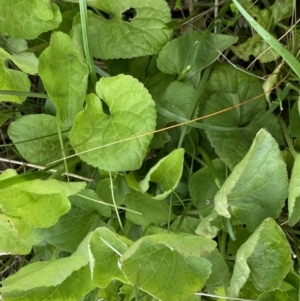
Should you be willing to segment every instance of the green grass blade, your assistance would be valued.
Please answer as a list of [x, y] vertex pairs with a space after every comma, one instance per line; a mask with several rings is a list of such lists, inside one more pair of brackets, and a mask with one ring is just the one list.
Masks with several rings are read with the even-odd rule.
[[286, 62], [299, 78], [300, 78], [300, 63], [290, 51], [286, 49], [283, 45], [266, 30], [259, 24], [257, 22], [243, 7], [239, 2], [238, 0], [232, 0], [232, 1], [240, 12], [245, 18], [249, 23], [264, 40], [267, 43], [277, 52], [279, 53]]
[[87, 66], [88, 66], [93, 87], [95, 87], [97, 80], [97, 78], [95, 70], [93, 61], [93, 57], [92, 57], [89, 45], [88, 37], [87, 24], [87, 5], [86, 0], [79, 0], [80, 14], [81, 20], [81, 24], [83, 40], [84, 49], [86, 60]]

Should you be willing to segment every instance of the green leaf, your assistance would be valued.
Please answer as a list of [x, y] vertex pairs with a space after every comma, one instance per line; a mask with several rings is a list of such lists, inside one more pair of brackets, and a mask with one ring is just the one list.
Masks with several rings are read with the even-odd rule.
[[[105, 300], [117, 301], [121, 301], [120, 292], [122, 292], [122, 288], [125, 286], [127, 286], [126, 284], [119, 288], [120, 284], [119, 282], [111, 282], [105, 289], [101, 289], [99, 290], [98, 297], [97, 301], [99, 300], [99, 298]], [[128, 285], [128, 289], [130, 286], [131, 290], [137, 291], [130, 285]], [[124, 300], [125, 301], [129, 301], [132, 299], [128, 298], [126, 300], [127, 295]], [[125, 293], [129, 294], [129, 290], [125, 290]]]
[[7, 169], [3, 171], [4, 172], [0, 174], [0, 181], [13, 177], [18, 175], [19, 174], [15, 171], [17, 170], [11, 169]]
[[147, 226], [151, 224], [162, 225], [167, 224], [167, 222], [173, 220], [175, 216], [170, 210], [169, 205], [162, 201], [156, 200], [147, 195], [137, 191], [133, 191], [125, 197], [125, 202], [126, 208], [127, 208], [136, 212], [126, 211], [126, 218], [136, 224], [141, 225]]
[[27, 223], [20, 219], [8, 217], [8, 216], [0, 214], [0, 252], [3, 256], [3, 254], [16, 254], [21, 255], [30, 253], [33, 245], [40, 243], [43, 238], [36, 233]]
[[242, 161], [235, 167], [215, 197], [215, 209], [219, 215], [229, 218], [232, 214], [241, 221], [246, 224], [248, 230], [253, 231], [265, 218], [270, 217], [277, 218], [284, 204], [288, 188], [286, 167], [281, 157], [280, 151], [275, 140], [266, 130], [262, 129], [258, 133], [249, 151]]
[[206, 282], [206, 287], [210, 290], [212, 290], [219, 286], [222, 286], [223, 283], [225, 283], [225, 279], [229, 276], [229, 270], [227, 265], [223, 257], [217, 249], [215, 249], [205, 258], [211, 263], [211, 267], [212, 271], [207, 281]]
[[132, 244], [132, 241], [111, 231], [107, 228], [101, 227], [96, 230], [93, 234], [91, 238], [90, 244], [90, 248], [95, 260], [95, 264], [93, 276], [93, 283], [99, 287], [104, 288], [108, 286], [113, 280], [119, 280], [124, 283], [128, 283], [124, 275], [119, 266], [119, 259], [121, 255], [125, 253], [128, 248], [128, 246]]
[[8, 110], [2, 110], [2, 112], [0, 112], [0, 127], [4, 126], [2, 125], [5, 124], [15, 113], [15, 112]]
[[[274, 1], [276, 2], [273, 5], [264, 9], [260, 9], [258, 5], [253, 5], [253, 0], [244, 0], [242, 2], [245, 7], [250, 15], [255, 18], [258, 23], [270, 33], [273, 34], [276, 25], [281, 21], [292, 16], [294, 4], [293, 0]], [[238, 57], [248, 62], [251, 55], [258, 58], [261, 63], [265, 63], [273, 61], [279, 58], [279, 54], [272, 49], [270, 49], [267, 41], [257, 34], [256, 34], [245, 42], [236, 46], [232, 46], [231, 49]]]
[[[185, 217], [182, 222], [182, 216], [177, 216], [177, 217], [172, 223], [169, 229], [175, 232], [175, 231], [180, 231], [178, 232], [185, 233], [194, 234], [197, 227], [199, 223], [199, 218], [189, 217], [191, 216], [185, 216]], [[180, 222], [180, 228], [177, 230], [177, 226]]]
[[[251, 37], [244, 43], [240, 44], [236, 46], [232, 46], [231, 49], [236, 56], [243, 60], [248, 62], [251, 56], [258, 58], [258, 60], [262, 63], [266, 63], [271, 62], [276, 60], [280, 57], [278, 53], [272, 49], [270, 49], [269, 44], [263, 39], [258, 35], [253, 36], [255, 37]], [[271, 16], [267, 18], [269, 18], [273, 15], [269, 15]]]
[[195, 87], [199, 83], [201, 71], [202, 70], [211, 64], [219, 57], [220, 53], [229, 47], [237, 41], [237, 37], [225, 35], [208, 33], [202, 33], [194, 31], [173, 40], [166, 45], [159, 54], [158, 60], [157, 61], [159, 69], [163, 72], [168, 74], [181, 75], [186, 68], [190, 66], [189, 70], [184, 78], [186, 81], [191, 82]]
[[1, 190], [0, 199], [0, 206], [3, 213], [15, 217], [21, 217], [24, 221], [33, 226], [40, 228], [49, 227], [55, 224], [61, 215], [65, 214], [70, 208], [70, 204], [67, 196], [68, 196], [82, 190], [85, 186], [84, 182], [71, 183], [59, 182], [53, 179], [45, 181], [37, 179], [38, 180], [28, 181], [24, 183], [17, 184]]
[[291, 110], [290, 115], [290, 121], [288, 129], [290, 134], [294, 137], [300, 137], [300, 120], [298, 104], [299, 103], [295, 102]]
[[49, 0], [42, 1], [38, 0], [15, 0], [13, 3], [9, 0], [2, 0], [0, 6], [0, 34], [5, 36], [16, 37], [14, 38], [34, 39], [42, 33], [53, 29], [57, 27], [61, 21], [61, 15], [58, 6]]
[[[43, 165], [62, 158], [60, 145], [57, 133], [56, 118], [52, 116], [43, 114], [36, 115], [32, 114], [23, 116], [10, 124], [8, 130], [8, 134], [10, 138], [15, 144], [17, 149], [25, 160], [31, 163]], [[66, 133], [61, 135], [66, 149], [69, 145], [68, 134]], [[66, 130], [66, 126], [61, 128], [62, 131]], [[70, 154], [69, 150], [66, 154]]]
[[19, 52], [21, 53], [12, 54], [10, 58], [23, 72], [33, 75], [38, 73], [38, 67], [39, 61], [37, 57], [32, 53], [23, 52]]
[[[200, 210], [200, 215], [204, 217], [209, 213], [210, 213], [213, 208], [212, 203], [213, 205], [213, 200], [216, 194], [219, 189], [214, 180], [208, 168], [209, 167], [203, 167], [192, 175], [191, 179], [188, 184], [189, 184], [189, 190], [191, 198], [195, 207]], [[215, 169], [219, 179], [222, 184], [227, 177], [226, 166], [221, 160], [217, 159], [212, 161], [212, 163]]]
[[[210, 84], [210, 96], [207, 101], [203, 113], [204, 116], [224, 110], [226, 111], [208, 118], [204, 119], [204, 125], [208, 126], [218, 126], [224, 130], [205, 130], [208, 138], [220, 158], [232, 169], [246, 155], [257, 132], [262, 128], [267, 128], [272, 135], [280, 142], [282, 142], [282, 132], [275, 116], [271, 115], [263, 119], [266, 107], [266, 101], [261, 83], [257, 78], [235, 68], [228, 64], [218, 64], [214, 69], [209, 80]], [[249, 102], [242, 104], [245, 101]]]
[[[30, 85], [31, 87], [30, 81], [25, 73], [21, 71], [7, 68], [6, 60], [12, 60], [12, 56], [7, 52], [4, 49], [0, 48], [0, 90], [6, 90], [28, 92], [30, 91]], [[26, 98], [25, 96], [17, 95], [1, 95], [1, 99], [0, 102], [4, 101], [9, 102], [18, 103], [22, 103]], [[2, 24], [5, 22], [0, 22]]]
[[[113, 187], [113, 188], [110, 187], [111, 183], [109, 178], [105, 178], [105, 179], [100, 180], [97, 186], [96, 191], [97, 194], [103, 202], [110, 204], [114, 204], [112, 197], [112, 189], [113, 189], [114, 196], [114, 200], [117, 206], [118, 206], [123, 202], [124, 198], [124, 196], [120, 195], [118, 190]], [[114, 208], [110, 206], [111, 210], [112, 209]]]
[[[88, 267], [84, 267], [76, 271], [75, 271], [65, 280], [61, 283], [55, 286], [39, 287], [38, 286], [31, 289], [25, 289], [6, 292], [4, 288], [2, 294], [3, 300], [8, 301], [28, 301], [39, 300], [48, 301], [59, 300], [76, 301], [80, 300], [89, 292], [93, 289], [92, 280], [91, 282], [90, 272]], [[36, 277], [36, 275], [28, 274], [23, 277], [29, 278], [33, 276]], [[60, 271], [58, 268], [56, 272], [57, 275]], [[46, 274], [47, 278], [51, 276]]]
[[[71, 144], [76, 152], [80, 154], [81, 159], [91, 165], [107, 171], [123, 171], [138, 169], [141, 165], [147, 152], [152, 136], [151, 132], [155, 129], [155, 123], [156, 115], [153, 101], [150, 95], [141, 83], [130, 76], [121, 75], [109, 78], [101, 78], [96, 87], [97, 96], [93, 94], [88, 95], [86, 109], [78, 114], [75, 120], [74, 125], [70, 133], [70, 138]], [[100, 100], [101, 99], [108, 105], [109, 113], [105, 113]]]
[[[195, 98], [198, 98], [199, 93], [191, 84], [179, 82], [180, 81], [174, 81], [169, 84], [162, 97], [162, 99], [157, 100], [157, 104], [164, 109], [168, 110], [168, 111], [173, 113], [178, 116], [189, 119], [192, 117], [188, 115], [187, 108], [190, 108]], [[160, 116], [161, 121], [161, 125], [164, 125], [168, 123], [174, 121], [178, 121], [168, 117]], [[198, 116], [194, 116], [195, 118]]]
[[[61, 283], [68, 293], [68, 290], [64, 282], [69, 279], [68, 283], [75, 291], [83, 289], [81, 286], [77, 287], [76, 278], [80, 276], [76, 272], [77, 276], [71, 281], [69, 280], [73, 273], [87, 266], [92, 257], [89, 247], [90, 238], [92, 234], [89, 234], [83, 241], [75, 252], [71, 256], [51, 261], [37, 262], [27, 265], [19, 270], [17, 273], [7, 278], [3, 283], [3, 287], [0, 289], [3, 295], [16, 293], [17, 295], [32, 290], [33, 294], [35, 289], [50, 288], [51, 291], [55, 290], [55, 286], [57, 289]], [[82, 283], [87, 283], [91, 281], [91, 275], [89, 271], [88, 275], [84, 273], [86, 280]], [[47, 289], [45, 293], [49, 292]]]
[[288, 190], [288, 203], [289, 219], [289, 223], [292, 227], [293, 226], [300, 220], [300, 154], [297, 154], [295, 157], [294, 163], [291, 175], [290, 182]]
[[[70, 197], [71, 203], [77, 207], [81, 208], [88, 211], [94, 211], [98, 213], [100, 215], [104, 217], [110, 217], [111, 215], [111, 207], [105, 204], [107, 202], [103, 202], [93, 190], [89, 189], [86, 189], [81, 191], [77, 194]], [[102, 179], [99, 183], [103, 181]]]
[[148, 66], [150, 58], [149, 56], [141, 56], [143, 57], [139, 57], [131, 59], [120, 59], [108, 60], [107, 59], [106, 64], [108, 71], [108, 72], [111, 76], [115, 76], [121, 74], [131, 75], [132, 76], [137, 79], [141, 82], [144, 82], [146, 75], [147, 66]]
[[210, 239], [193, 235], [185, 234], [163, 233], [159, 234], [156, 234], [143, 237], [136, 245], [137, 245], [144, 240], [150, 241], [155, 244], [161, 243], [167, 246], [171, 249], [173, 249], [177, 251], [186, 258], [196, 258], [200, 257], [207, 258], [216, 247], [216, 242]]
[[[89, 41], [91, 50], [94, 57], [105, 59], [130, 58], [143, 56], [157, 54], [161, 49], [170, 39], [172, 35], [172, 31], [167, 28], [166, 23], [171, 22], [171, 17], [170, 10], [167, 3], [163, 0], [147, 0], [143, 1], [135, 0], [117, 0], [113, 2], [109, 0], [101, 1], [96, 1], [87, 1], [88, 5], [92, 6], [101, 11], [105, 12], [109, 17], [108, 19], [101, 14], [96, 14], [89, 10], [87, 22], [88, 32], [90, 39]], [[73, 33], [79, 37], [81, 34], [81, 28], [79, 16], [74, 21]], [[133, 11], [133, 18], [126, 20], [125, 12], [130, 9]]]
[[10, 53], [16, 53], [24, 51], [28, 49], [28, 44], [26, 40], [24, 39], [9, 37], [3, 37], [3, 35], [0, 39], [0, 47], [1, 47]]
[[196, 234], [202, 236], [209, 238], [215, 238], [217, 235], [220, 229], [224, 229], [228, 230], [225, 225], [226, 225], [225, 218], [222, 216], [218, 215], [218, 214], [215, 209], [213, 209], [210, 214], [205, 217], [201, 218], [200, 222], [196, 230], [195, 231]]
[[53, 103], [55, 104], [59, 118], [61, 119], [64, 125], [71, 126], [77, 113], [82, 110], [83, 104], [85, 99], [88, 77], [88, 69], [85, 63], [82, 62], [74, 48], [71, 40], [69, 36], [61, 32], [54, 32], [51, 37], [50, 46], [44, 50], [40, 57], [39, 68], [39, 74], [41, 77], [47, 92]]
[[10, 60], [22, 71], [29, 74], [33, 75], [37, 73], [38, 71], [38, 65], [39, 61], [37, 57], [33, 53], [23, 52], [19, 52], [11, 54], [10, 54], [4, 50], [5, 49], [0, 48], [0, 52], [1, 60], [6, 61], [6, 60]]
[[[56, 224], [49, 228], [39, 230], [38, 233], [43, 236], [44, 240], [60, 249], [70, 252], [74, 252], [78, 246], [88, 233], [92, 231], [101, 225], [102, 227], [101, 217], [97, 211], [98, 210], [106, 214], [110, 215], [110, 210], [108, 207], [96, 202], [98, 198], [93, 190], [82, 190], [79, 195], [70, 196], [72, 207], [66, 214], [62, 215]], [[81, 197], [82, 195], [96, 200], [94, 202]]]
[[261, 293], [257, 299], [257, 300], [272, 301], [291, 301], [298, 300], [299, 298], [299, 275], [297, 274], [292, 270], [290, 273], [288, 273], [284, 280], [278, 289], [274, 291]]
[[170, 300], [171, 295], [173, 300], [183, 300], [202, 288], [210, 273], [210, 264], [206, 259], [199, 257], [185, 257], [176, 250], [161, 243], [155, 244], [148, 240], [143, 239], [142, 241], [138, 241], [131, 246], [120, 259], [120, 266], [126, 277], [132, 285], [137, 285], [140, 289], [161, 300], [166, 301]]
[[184, 149], [180, 148], [175, 150], [165, 157], [160, 160], [157, 164], [150, 169], [145, 178], [139, 182], [140, 189], [144, 192], [148, 191], [150, 186], [150, 182], [157, 184], [162, 192], [153, 197], [153, 199], [162, 200], [166, 198], [177, 186], [181, 177], [183, 168], [184, 154]]
[[237, 297], [241, 289], [249, 277], [259, 291], [270, 291], [278, 288], [286, 275], [290, 270], [293, 264], [290, 255], [290, 247], [286, 240], [284, 233], [274, 220], [272, 218], [268, 218], [261, 223], [261, 224], [249, 238], [240, 248], [237, 253], [236, 260], [232, 277], [230, 281], [230, 294]]
[[[235, 5], [245, 18], [250, 24], [257, 32], [274, 50], [278, 52], [287, 63], [299, 78], [300, 76], [300, 64], [296, 57], [284, 46], [266, 30], [252, 17], [248, 13], [241, 5], [237, 0], [232, 0]], [[282, 7], [281, 2], [278, 1], [278, 11], [282, 10]], [[287, 0], [287, 1], [293, 5], [293, 1], [291, 0]]]

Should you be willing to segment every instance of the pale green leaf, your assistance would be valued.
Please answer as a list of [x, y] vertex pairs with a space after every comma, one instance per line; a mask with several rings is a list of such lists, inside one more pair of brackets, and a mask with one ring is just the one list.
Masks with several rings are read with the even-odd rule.
[[77, 193], [80, 191], [85, 188], [86, 184], [85, 182], [70, 182], [72, 183], [66, 182], [58, 181], [54, 179], [50, 179], [45, 181], [39, 180], [41, 179], [35, 179], [37, 180], [23, 182], [14, 186], [27, 192], [37, 194], [45, 194], [60, 193], [65, 196], [67, 197]]
[[[19, 290], [9, 290], [9, 292], [4, 288], [2, 291], [3, 300], [8, 301], [31, 301], [35, 300], [52, 301], [54, 300], [75, 301], [81, 300], [85, 295], [93, 289], [93, 287], [90, 274], [89, 267], [83, 267], [78, 270], [75, 270], [72, 274], [61, 283], [55, 286], [47, 286], [45, 287], [36, 285], [36, 287], [29, 289], [24, 288]], [[28, 274], [23, 277], [36, 279], [37, 275], [28, 273]], [[62, 268], [57, 266], [56, 275], [61, 272]], [[44, 274], [47, 278], [53, 275]], [[61, 264], [65, 264], [62, 261]], [[43, 272], [43, 269], [40, 271]]]
[[17, 170], [11, 169], [7, 169], [3, 171], [0, 175], [0, 181], [13, 177], [18, 175], [16, 171]]
[[156, 200], [147, 195], [137, 191], [133, 191], [127, 195], [124, 202], [127, 208], [135, 212], [130, 211], [126, 211], [126, 218], [130, 221], [136, 224], [141, 225], [147, 226], [151, 224], [162, 225], [166, 224], [169, 221], [174, 220], [175, 216], [170, 210], [169, 205], [162, 201]]
[[154, 244], [162, 244], [168, 247], [172, 250], [176, 250], [179, 253], [186, 258], [198, 258], [200, 257], [207, 258], [211, 252], [215, 250], [216, 246], [216, 242], [212, 240], [207, 238], [194, 235], [186, 234], [162, 233], [156, 234], [143, 237], [139, 240], [127, 251], [126, 256], [128, 257], [132, 256], [130, 254], [135, 252], [136, 250], [143, 241], [148, 241]]
[[180, 148], [175, 150], [165, 157], [160, 160], [157, 164], [150, 169], [146, 176], [143, 180], [138, 183], [140, 187], [143, 192], [147, 192], [150, 186], [150, 183], [156, 183], [161, 191], [161, 192], [154, 196], [153, 199], [162, 200], [166, 198], [177, 186], [181, 177], [183, 168], [184, 154], [184, 149]]
[[38, 71], [38, 65], [39, 61], [37, 57], [36, 57], [34, 53], [24, 52], [16, 52], [12, 54], [10, 54], [4, 50], [5, 49], [0, 48], [0, 55], [3, 61], [7, 60], [11, 60], [20, 70], [26, 73], [33, 75], [37, 73]]
[[230, 281], [230, 293], [234, 296], [238, 296], [239, 292], [249, 278], [253, 282], [258, 290], [265, 291], [270, 291], [278, 288], [291, 268], [293, 263], [290, 257], [290, 247], [285, 237], [285, 234], [273, 219], [269, 218], [260, 223], [261, 224], [249, 238], [240, 248], [237, 253], [236, 260], [232, 277]]
[[218, 214], [214, 208], [206, 217], [201, 218], [200, 222], [198, 226], [195, 231], [196, 234], [202, 236], [209, 238], [213, 238], [216, 237], [220, 229], [228, 229], [224, 226], [226, 225], [224, 217], [219, 215]]
[[[8, 69], [6, 61], [12, 59], [9, 53], [7, 53], [4, 49], [0, 48], [0, 90], [7, 90], [16, 91], [29, 92], [31, 84], [28, 78], [27, 74], [21, 71], [13, 69]], [[22, 103], [26, 98], [25, 96], [17, 95], [1, 95], [1, 101], [11, 102], [16, 103]], [[0, 24], [4, 23], [0, 19]], [[1, 15], [1, 8], [0, 13]]]
[[[8, 134], [10, 138], [15, 144], [17, 149], [25, 160], [31, 163], [43, 165], [62, 158], [61, 149], [57, 132], [56, 122], [56, 118], [52, 116], [43, 114], [36, 115], [32, 114], [23, 116], [10, 124], [8, 130]], [[69, 146], [68, 134], [63, 132], [62, 137], [65, 148], [67, 150]], [[62, 131], [66, 130], [66, 126], [61, 128]], [[70, 150], [65, 152], [70, 155]]]
[[[214, 69], [209, 80], [210, 84], [210, 97], [207, 99], [203, 113], [204, 116], [226, 110], [221, 113], [211, 117], [204, 119], [204, 125], [221, 127], [224, 130], [206, 130], [208, 138], [214, 148], [220, 159], [224, 161], [231, 169], [246, 155], [257, 132], [262, 128], [267, 128], [270, 133], [277, 139], [279, 143], [284, 143], [282, 140], [282, 131], [277, 120], [274, 115], [269, 115], [264, 119], [264, 115], [266, 108], [266, 100], [261, 82], [255, 77], [235, 68], [228, 64], [218, 64]], [[248, 102], [243, 104], [246, 100]]]
[[290, 182], [288, 190], [288, 201], [289, 219], [289, 223], [292, 227], [293, 226], [300, 220], [300, 154], [297, 154], [295, 157], [294, 163], [291, 175]]
[[[142, 1], [138, 0], [101, 0], [95, 1], [87, 1], [88, 4], [109, 15], [109, 20], [101, 14], [96, 14], [89, 10], [87, 21], [88, 33], [90, 38], [89, 42], [93, 57], [104, 59], [130, 58], [143, 56], [157, 54], [166, 43], [171, 39], [172, 31], [167, 28], [166, 23], [171, 22], [171, 17], [170, 10], [167, 3], [163, 0], [146, 0]], [[79, 16], [74, 20], [73, 35], [82, 36]], [[131, 20], [126, 20], [124, 13], [130, 8], [135, 11], [135, 15]]]
[[67, 197], [69, 194], [73, 194], [84, 188], [85, 183], [68, 183], [60, 182], [54, 179], [45, 181], [37, 179], [38, 180], [29, 181], [11, 186], [1, 190], [0, 199], [0, 207], [3, 212], [8, 215], [21, 218], [29, 224], [39, 228], [48, 227], [53, 225], [58, 221], [59, 217], [67, 212], [70, 208], [70, 204]]
[[[116, 171], [134, 170], [140, 167], [146, 155], [152, 136], [151, 132], [155, 129], [155, 124], [156, 114], [153, 101], [150, 95], [143, 85], [130, 76], [121, 75], [109, 78], [101, 78], [96, 87], [97, 97], [94, 93], [87, 96], [87, 105], [84, 111], [80, 112], [75, 119], [74, 125], [70, 133], [70, 141], [76, 152], [80, 154], [81, 159], [91, 165], [105, 170]], [[100, 99], [105, 102], [109, 110], [109, 114], [104, 112]]]
[[25, 39], [9, 37], [2, 37], [4, 36], [0, 37], [0, 47], [4, 48], [5, 49], [10, 53], [16, 53], [24, 51], [28, 49], [28, 44], [26, 40]]
[[[51, 261], [37, 262], [27, 265], [21, 269], [15, 274], [9, 277], [3, 282], [4, 286], [1, 290], [2, 294], [7, 293], [13, 294], [15, 292], [24, 292], [40, 288], [49, 288], [53, 287], [52, 290], [70, 277], [74, 272], [86, 267], [92, 258], [89, 248], [89, 243], [92, 233], [84, 239], [77, 249], [71, 256]], [[89, 275], [86, 280], [90, 279], [91, 276], [89, 271]]]
[[184, 70], [188, 70], [187, 74], [184, 76], [184, 80], [191, 82], [194, 86], [198, 85], [200, 78], [201, 70], [210, 65], [219, 57], [220, 53], [236, 42], [238, 38], [233, 36], [209, 33], [202, 33], [195, 31], [193, 31], [169, 42], [162, 50], [159, 54], [159, 57], [157, 61], [159, 69], [163, 72], [168, 74], [181, 75]]
[[95, 264], [93, 276], [93, 280], [94, 284], [101, 288], [107, 287], [112, 281], [117, 279], [125, 283], [127, 282], [119, 266], [118, 261], [121, 255], [125, 253], [132, 241], [111, 231], [107, 228], [102, 227], [97, 229], [94, 233], [91, 238], [90, 244], [90, 248], [95, 260]]
[[10, 217], [0, 214], [0, 254], [16, 254], [21, 255], [30, 253], [33, 245], [40, 243], [43, 238], [36, 233], [28, 224], [20, 219]]
[[61, 15], [58, 6], [49, 0], [39, 1], [41, 0], [14, 0], [13, 2], [9, 0], [2, 0], [0, 6], [0, 34], [11, 37], [29, 39], [34, 39], [42, 33], [53, 29], [57, 27], [61, 21]]
[[205, 258], [186, 258], [175, 250], [160, 243], [154, 244], [147, 240], [138, 241], [130, 247], [126, 253], [121, 257], [120, 262], [121, 269], [124, 273], [129, 282], [133, 285], [137, 285], [140, 289], [163, 301], [169, 301], [171, 295], [173, 300], [182, 300], [199, 290], [204, 286], [206, 280], [209, 276], [211, 269], [210, 263]]
[[215, 197], [215, 210], [221, 215], [228, 218], [232, 215], [241, 221], [246, 224], [248, 230], [253, 231], [265, 218], [270, 217], [277, 218], [284, 204], [288, 188], [286, 167], [281, 157], [280, 151], [275, 140], [266, 130], [262, 129], [258, 133], [248, 153], [238, 165], [233, 170]]
[[54, 32], [51, 37], [50, 46], [44, 50], [40, 57], [39, 66], [38, 70], [48, 94], [55, 106], [59, 117], [65, 126], [71, 126], [77, 113], [82, 110], [86, 94], [88, 78], [88, 69], [85, 63], [82, 62], [77, 52], [74, 48], [71, 39], [68, 35], [61, 32]]
[[38, 66], [39, 62], [38, 58], [33, 54], [35, 53], [21, 52], [20, 53], [16, 53], [11, 55], [10, 59], [16, 64], [18, 68], [19, 68], [24, 72], [33, 75], [38, 73]]

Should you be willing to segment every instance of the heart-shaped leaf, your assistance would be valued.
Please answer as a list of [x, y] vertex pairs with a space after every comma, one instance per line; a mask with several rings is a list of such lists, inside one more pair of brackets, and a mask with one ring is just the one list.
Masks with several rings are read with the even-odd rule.
[[[172, 35], [172, 31], [167, 28], [166, 23], [171, 21], [170, 11], [167, 2], [163, 0], [100, 0], [96, 1], [92, 0], [86, 2], [104, 14], [96, 14], [88, 10], [88, 19], [87, 26], [90, 39], [90, 45], [93, 56], [102, 59], [129, 58], [157, 54], [161, 49], [170, 39]], [[82, 35], [79, 15], [74, 20], [73, 35], [81, 38]]]
[[[72, 145], [76, 152], [80, 154], [81, 159], [89, 164], [104, 170], [113, 171], [125, 171], [138, 169], [141, 165], [147, 152], [152, 136], [151, 132], [155, 129], [156, 114], [153, 101], [150, 95], [143, 85], [131, 76], [119, 75], [119, 76], [108, 78], [101, 78], [96, 87], [96, 91], [98, 95], [92, 94], [88, 95], [86, 109], [78, 114], [75, 120], [74, 125], [70, 133], [70, 140]], [[105, 113], [100, 98], [108, 105], [109, 113]]]

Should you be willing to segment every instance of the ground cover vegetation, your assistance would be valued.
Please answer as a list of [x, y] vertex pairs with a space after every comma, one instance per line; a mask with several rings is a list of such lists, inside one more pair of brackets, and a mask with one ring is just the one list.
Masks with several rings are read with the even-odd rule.
[[300, 299], [299, 252], [300, 189], [300, 126], [299, 103], [300, 53], [299, 8], [293, 0], [230, 1], [98, 0], [51, 1], [29, 0], [0, 0], [0, 124], [1, 128], [0, 165], [0, 290], [2, 301], [66, 300], [71, 301], [120, 300], [236, 300], [295, 301]]

